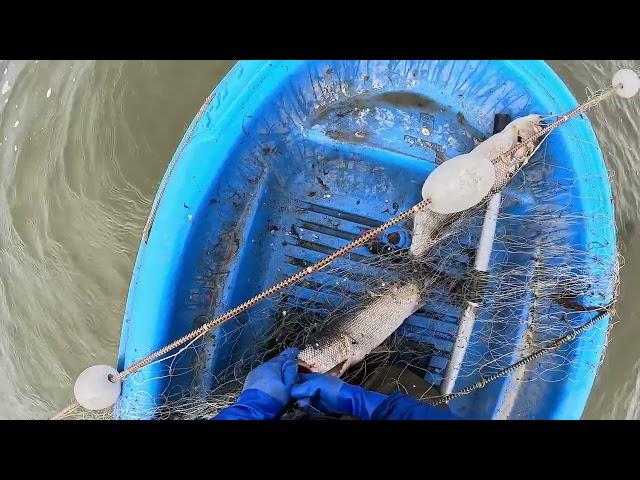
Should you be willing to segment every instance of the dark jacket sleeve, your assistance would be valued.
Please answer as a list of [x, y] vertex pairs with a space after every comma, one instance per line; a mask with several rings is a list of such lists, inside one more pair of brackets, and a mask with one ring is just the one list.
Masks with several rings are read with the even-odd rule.
[[461, 418], [452, 414], [450, 410], [424, 404], [409, 396], [401, 393], [396, 393], [391, 395], [380, 404], [373, 413], [372, 420], [452, 420]]

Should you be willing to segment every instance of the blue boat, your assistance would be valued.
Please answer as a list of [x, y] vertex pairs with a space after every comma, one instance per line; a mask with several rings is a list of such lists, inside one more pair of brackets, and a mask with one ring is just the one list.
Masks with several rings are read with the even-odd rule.
[[[561, 79], [543, 61], [240, 61], [210, 95], [187, 130], [161, 182], [139, 250], [131, 281], [122, 329], [118, 366], [119, 371], [326, 255], [420, 201], [421, 184], [440, 162], [471, 150], [477, 141], [491, 135], [496, 114], [504, 113], [514, 118], [532, 113], [563, 114], [578, 104]], [[513, 231], [526, 232], [533, 228], [525, 219], [546, 201], [531, 191], [530, 183], [541, 177], [554, 188], [553, 205], [563, 204], [562, 214], [587, 220], [568, 224], [560, 234], [573, 247], [596, 259], [579, 268], [607, 283], [615, 272], [616, 243], [610, 187], [601, 151], [588, 119], [584, 115], [562, 126], [540, 149], [546, 159], [504, 188], [504, 210], [510, 218], [497, 222], [503, 237]], [[586, 334], [581, 334], [521, 372], [514, 372], [449, 403], [449, 407], [464, 418], [580, 419], [604, 351], [609, 318], [605, 318]], [[193, 391], [204, 392], [239, 352], [249, 351], [281, 306], [274, 300], [266, 300], [259, 314], [242, 315], [222, 325], [199, 346], [167, 361], [151, 364], [125, 379], [116, 412], [117, 418], [153, 418], [152, 407]], [[443, 295], [406, 320], [397, 334], [408, 335], [433, 349], [423, 375], [430, 385], [441, 383], [461, 309]], [[525, 343], [537, 292], [524, 290], [523, 308], [510, 310], [500, 330], [475, 345], [466, 355], [482, 357], [499, 351], [501, 366], [517, 362], [524, 350], [511, 347]], [[523, 282], [531, 281], [537, 268], [530, 252], [507, 252], [497, 247], [490, 260], [498, 271], [502, 255], [523, 268]], [[615, 293], [604, 288], [582, 293], [580, 305], [606, 305]], [[473, 368], [458, 379], [455, 391], [476, 382], [488, 372]], [[580, 325], [593, 316], [593, 312], [574, 308], [570, 326]], [[549, 300], [546, 313], [566, 315], [567, 305]], [[395, 242], [410, 242], [410, 232], [399, 228]], [[353, 252], [364, 258], [377, 254], [362, 246]], [[308, 301], [303, 287], [289, 303]], [[316, 282], [331, 281], [326, 274], [317, 276]], [[467, 268], [461, 259], [458, 274]], [[499, 345], [507, 337], [508, 349]], [[471, 250], [477, 239], [468, 240]]]

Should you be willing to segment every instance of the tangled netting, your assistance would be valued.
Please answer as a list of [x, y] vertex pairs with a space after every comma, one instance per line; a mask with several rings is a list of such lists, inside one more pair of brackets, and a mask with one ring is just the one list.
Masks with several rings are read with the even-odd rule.
[[[346, 381], [382, 391], [400, 390], [429, 403], [441, 396], [439, 389], [456, 335], [460, 314], [471, 301], [477, 304], [476, 323], [457, 380], [462, 385], [495, 374], [584, 324], [590, 312], [594, 315], [610, 307], [617, 294], [619, 257], [600, 254], [608, 240], [581, 242], [575, 232], [613, 232], [612, 220], [595, 211], [576, 216], [571, 202], [580, 202], [575, 186], [592, 180], [554, 163], [547, 157], [543, 143], [524, 169], [518, 171], [528, 156], [497, 159], [494, 192], [503, 192], [490, 268], [480, 283], [472, 267], [483, 222], [485, 203], [461, 214], [439, 215], [431, 213], [419, 214], [407, 221], [400, 232], [391, 232], [367, 244], [368, 254], [352, 252], [269, 299], [252, 307], [246, 313], [160, 360], [167, 382], [165, 392], [152, 399], [146, 394], [120, 401], [114, 407], [132, 416], [165, 419], [187, 419], [210, 418], [237, 399], [248, 371], [287, 347], [315, 344], [325, 331], [324, 326], [352, 318], [367, 311], [373, 323], [384, 321], [389, 309], [382, 300], [410, 285], [418, 297], [419, 309], [405, 320], [404, 324], [363, 360], [350, 368], [343, 377]], [[584, 340], [576, 347], [548, 352], [535, 362], [511, 373], [518, 383], [546, 381], [580, 380], [585, 371], [575, 366], [581, 357], [575, 348], [590, 348]], [[212, 362], [213, 346], [224, 346], [228, 366], [211, 377], [205, 375]], [[112, 411], [90, 412], [78, 408], [69, 418], [111, 418]], [[308, 223], [303, 226], [312, 240], [322, 234], [322, 226]], [[297, 243], [305, 241], [294, 225], [288, 235]], [[310, 264], [290, 257], [290, 264], [301, 270]], [[407, 244], [400, 241], [402, 231], [413, 235]], [[286, 415], [294, 418], [298, 411], [291, 407]], [[580, 335], [602, 335], [592, 329]], [[135, 373], [126, 381], [141, 382]], [[601, 351], [601, 343], [594, 342], [593, 348]], [[193, 361], [179, 362], [187, 354]]]

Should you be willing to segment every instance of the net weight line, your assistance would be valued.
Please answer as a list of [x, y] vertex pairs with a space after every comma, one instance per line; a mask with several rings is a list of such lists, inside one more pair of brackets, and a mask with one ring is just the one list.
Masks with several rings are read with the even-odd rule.
[[568, 334], [551, 342], [546, 346], [523, 358], [517, 362], [503, 369], [488, 377], [484, 378], [473, 384], [459, 391], [443, 396], [436, 400], [427, 404], [434, 406], [440, 405], [449, 401], [466, 395], [475, 390], [482, 388], [491, 382], [512, 372], [538, 358], [544, 354], [557, 348], [572, 340], [581, 333], [587, 330], [606, 317], [612, 312], [613, 303], [603, 309], [604, 311], [588, 321]]

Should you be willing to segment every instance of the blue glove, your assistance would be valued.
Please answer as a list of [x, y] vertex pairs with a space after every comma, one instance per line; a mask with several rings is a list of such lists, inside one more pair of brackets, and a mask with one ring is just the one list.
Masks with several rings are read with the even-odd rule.
[[376, 410], [372, 416], [372, 420], [457, 420], [462, 419], [448, 409], [445, 409], [425, 404], [407, 395], [398, 392], [389, 396]]
[[327, 413], [337, 413], [350, 415], [363, 419], [371, 419], [373, 412], [388, 397], [384, 394], [368, 391], [360, 387], [346, 383], [334, 376], [316, 373], [299, 374], [299, 383], [293, 386], [291, 390], [291, 397], [298, 400], [298, 404], [310, 403], [315, 408]]
[[299, 349], [292, 348], [284, 351], [279, 355], [251, 371], [246, 378], [242, 393], [235, 404], [221, 411], [214, 419], [227, 420], [251, 419], [256, 420], [271, 420], [279, 416], [286, 406], [290, 399], [290, 391], [297, 378], [297, 363], [296, 359]]

